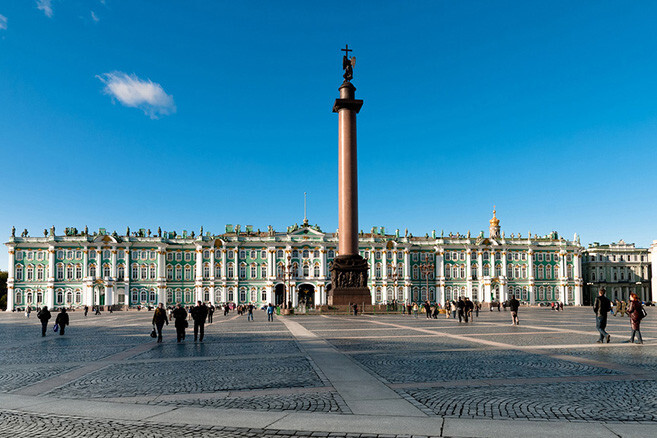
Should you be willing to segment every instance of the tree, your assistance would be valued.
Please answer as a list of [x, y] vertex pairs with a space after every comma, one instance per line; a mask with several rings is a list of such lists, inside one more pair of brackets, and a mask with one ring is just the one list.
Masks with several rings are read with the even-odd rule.
[[7, 301], [7, 284], [8, 272], [6, 271], [0, 271], [0, 309], [4, 310], [6, 309]]

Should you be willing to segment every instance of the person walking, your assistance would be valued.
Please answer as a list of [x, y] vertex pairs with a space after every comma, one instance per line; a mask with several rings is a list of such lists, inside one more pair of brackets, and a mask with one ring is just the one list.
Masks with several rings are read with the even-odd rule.
[[101, 315], [100, 308], [99, 304], [98, 306], [97, 304], [95, 307], [95, 315]]
[[211, 304], [208, 309], [208, 323], [210, 323], [210, 325], [213, 321], [213, 314], [215, 311], [215, 306], [212, 304]]
[[88, 305], [85, 305], [84, 308], [84, 317], [87, 317], [89, 309]]
[[463, 297], [460, 297], [458, 302], [457, 305], [458, 313], [458, 317], [459, 323], [461, 323], [464, 317], [465, 305], [465, 301], [464, 303]]
[[481, 308], [481, 303], [480, 303], [476, 301], [474, 303], [475, 316], [478, 318], [479, 316], [479, 312]]
[[185, 339], [185, 330], [188, 326], [187, 317], [187, 312], [183, 306], [179, 302], [174, 310], [173, 309], [172, 315], [174, 322], [174, 327], [176, 328], [177, 342], [179, 343]]
[[472, 314], [474, 309], [474, 305], [472, 301], [467, 296], [465, 299], [465, 322], [468, 323], [469, 321], [473, 321], [473, 319]]
[[431, 318], [431, 307], [429, 302], [428, 300], [424, 302], [424, 306], [426, 315], [426, 318], [429, 319]]
[[629, 306], [626, 311], [629, 316], [632, 330], [631, 337], [628, 343], [634, 343], [635, 335], [637, 336], [638, 344], [643, 344], [642, 336], [640, 330], [640, 325], [641, 321], [645, 316], [643, 307], [636, 293], [630, 293], [630, 302]]
[[29, 306], [27, 306], [25, 313], [26, 317], [29, 318], [30, 316], [31, 311], [31, 307]]
[[59, 333], [60, 335], [64, 335], [66, 326], [69, 325], [69, 316], [65, 308], [61, 308], [59, 313], [56, 318], [55, 322], [58, 326]]
[[419, 308], [417, 303], [415, 301], [413, 304], [413, 313], [415, 318], [419, 317], [418, 316], [418, 312]]
[[196, 343], [197, 339], [201, 342], [203, 342], [204, 334], [204, 325], [206, 321], [208, 313], [208, 308], [205, 304], [200, 301], [198, 301], [196, 306], [191, 309], [191, 314], [194, 321], [194, 340]]
[[227, 316], [229, 312], [229, 306], [227, 302], [224, 306], [224, 316]]
[[268, 322], [273, 322], [274, 320], [274, 311], [275, 309], [272, 303], [269, 303], [268, 307], [267, 308], [267, 312]]
[[358, 306], [355, 302], [352, 307], [353, 307], [353, 312], [354, 316], [357, 316], [358, 314]]
[[511, 295], [509, 300], [508, 303], [510, 310], [512, 318], [512, 325], [519, 325], [518, 313], [519, 309], [520, 303], [515, 297], [514, 295]]
[[253, 311], [255, 307], [252, 302], [247, 305], [247, 321], [252, 321], [254, 320]]
[[451, 308], [451, 303], [448, 299], [445, 303], [445, 309], [446, 319], [448, 319], [450, 318]]
[[49, 311], [47, 306], [43, 306], [43, 307], [37, 314], [37, 318], [41, 321], [42, 327], [42, 337], [46, 337], [47, 326], [48, 322], [51, 317], [51, 313]]
[[455, 300], [452, 300], [451, 303], [451, 317], [452, 319], [456, 319], [457, 309], [457, 304]]
[[152, 323], [156, 326], [158, 338], [157, 339], [157, 343], [163, 342], [162, 331], [164, 324], [168, 325], [169, 324], [165, 309], [163, 303], [159, 303], [157, 308], [155, 310], [153, 316]]
[[597, 343], [602, 343], [606, 340], [608, 344], [610, 341], [610, 335], [605, 331], [607, 323], [608, 314], [611, 309], [611, 303], [609, 299], [605, 296], [606, 291], [603, 287], [599, 290], [599, 294], [594, 303], [594, 307], [593, 309], [596, 315], [596, 327], [600, 333], [600, 337]]

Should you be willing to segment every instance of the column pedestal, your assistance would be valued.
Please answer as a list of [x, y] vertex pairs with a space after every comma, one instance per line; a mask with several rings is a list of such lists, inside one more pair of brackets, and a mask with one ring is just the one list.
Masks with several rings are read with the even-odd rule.
[[359, 255], [346, 255], [336, 257], [331, 268], [331, 277], [332, 279], [331, 288], [328, 292], [328, 305], [334, 306], [354, 304], [371, 303], [371, 298], [370, 291], [367, 286], [368, 274], [368, 261]]

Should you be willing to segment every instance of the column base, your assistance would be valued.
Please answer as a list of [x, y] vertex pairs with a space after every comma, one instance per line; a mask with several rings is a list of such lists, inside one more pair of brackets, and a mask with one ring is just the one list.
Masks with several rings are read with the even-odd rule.
[[360, 305], [371, 303], [371, 295], [367, 283], [369, 266], [367, 261], [359, 255], [344, 255], [335, 258], [331, 269], [331, 275], [332, 279], [331, 288], [328, 292], [327, 302], [329, 306], [356, 304]]

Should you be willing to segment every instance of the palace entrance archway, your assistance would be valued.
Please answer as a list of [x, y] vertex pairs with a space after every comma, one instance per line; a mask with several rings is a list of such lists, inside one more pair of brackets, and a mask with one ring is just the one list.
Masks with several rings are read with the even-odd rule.
[[282, 305], [284, 304], [285, 292], [285, 285], [283, 284], [277, 284], [275, 287], [274, 302], [273, 304], [277, 306]]
[[306, 307], [310, 307], [314, 306], [315, 302], [315, 287], [310, 284], [301, 284], [298, 288], [298, 305], [302, 306], [304, 303]]

